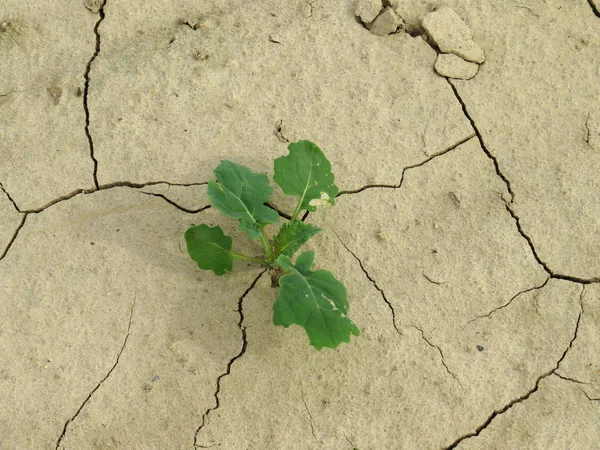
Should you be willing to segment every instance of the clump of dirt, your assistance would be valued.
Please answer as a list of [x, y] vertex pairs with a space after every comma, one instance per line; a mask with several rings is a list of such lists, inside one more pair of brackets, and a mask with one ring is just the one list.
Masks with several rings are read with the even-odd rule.
[[404, 29], [404, 22], [393, 9], [397, 6], [396, 0], [359, 0], [355, 12], [357, 19], [373, 34], [379, 36], [383, 36], [391, 34]]

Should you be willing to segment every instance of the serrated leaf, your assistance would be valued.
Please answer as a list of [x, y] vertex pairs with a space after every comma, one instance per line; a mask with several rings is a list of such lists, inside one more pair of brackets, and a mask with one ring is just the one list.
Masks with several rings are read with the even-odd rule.
[[322, 230], [321, 229], [311, 224], [307, 224], [298, 220], [293, 220], [295, 221], [286, 222], [275, 237], [273, 241], [274, 250], [277, 255], [281, 254], [292, 257], [299, 248], [312, 237]]
[[221, 275], [232, 270], [234, 257], [231, 251], [232, 247], [232, 238], [225, 235], [220, 227], [209, 227], [208, 225], [202, 224], [188, 229], [185, 233], [185, 239], [189, 255], [198, 265], [202, 270], [213, 270], [216, 275]]
[[333, 205], [335, 198], [339, 191], [334, 182], [334, 176], [331, 170], [331, 164], [317, 145], [307, 140], [302, 140], [288, 145], [289, 154], [276, 159], [274, 163], [274, 180], [282, 189], [285, 194], [300, 197], [299, 210], [315, 211], [318, 206]]
[[266, 224], [279, 222], [279, 216], [277, 212], [263, 204], [269, 200], [273, 190], [266, 175], [261, 173], [254, 173], [245, 166], [224, 160], [214, 171], [217, 181], [209, 181], [208, 186], [208, 195], [212, 205], [225, 215], [240, 220], [240, 230], [246, 232], [254, 239], [260, 238], [260, 227]]
[[324, 270], [310, 271], [314, 258], [314, 252], [306, 251], [297, 258], [295, 266], [286, 255], [279, 256], [276, 261], [288, 274], [281, 277], [280, 281], [279, 295], [273, 307], [273, 324], [288, 327], [294, 323], [304, 327], [309, 338], [310, 344], [319, 350], [323, 347], [335, 348], [342, 342], [349, 342], [351, 333], [357, 337], [360, 333], [357, 327], [346, 315], [349, 308], [345, 286], [328, 271]]

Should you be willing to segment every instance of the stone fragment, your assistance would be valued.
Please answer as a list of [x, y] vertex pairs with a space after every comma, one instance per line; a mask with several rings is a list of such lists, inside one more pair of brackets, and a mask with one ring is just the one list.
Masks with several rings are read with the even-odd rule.
[[85, 0], [85, 7], [94, 13], [98, 13], [103, 6], [104, 6], [105, 0]]
[[355, 15], [360, 18], [363, 23], [366, 24], [373, 22], [378, 15], [382, 8], [381, 0], [359, 0], [356, 7]]
[[475, 63], [467, 61], [456, 55], [452, 54], [439, 54], [437, 58], [434, 66], [437, 73], [445, 77], [467, 80], [473, 78], [478, 73], [479, 65]]
[[467, 60], [481, 64], [485, 61], [485, 55], [483, 50], [472, 39], [473, 34], [471, 30], [452, 9], [445, 7], [428, 14], [424, 17], [422, 23], [423, 27], [427, 33], [443, 53], [453, 53]]
[[384, 36], [394, 32], [403, 24], [402, 20], [399, 18], [392, 8], [386, 7], [384, 10], [368, 27], [371, 33], [378, 36]]

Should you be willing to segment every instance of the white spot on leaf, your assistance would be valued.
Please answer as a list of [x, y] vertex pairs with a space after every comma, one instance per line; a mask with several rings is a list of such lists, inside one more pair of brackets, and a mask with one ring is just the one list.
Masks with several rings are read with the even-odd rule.
[[320, 199], [314, 199], [309, 202], [309, 205], [312, 206], [318, 207], [319, 206], [330, 206], [331, 203], [329, 202], [330, 198], [328, 194], [325, 192], [321, 192], [320, 195]]

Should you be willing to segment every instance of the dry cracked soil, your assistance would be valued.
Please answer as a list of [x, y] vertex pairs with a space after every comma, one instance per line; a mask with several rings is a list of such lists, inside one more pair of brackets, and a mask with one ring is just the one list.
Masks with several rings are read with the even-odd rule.
[[[357, 1], [283, 0], [212, 2], [186, 0], [130, 2], [122, 0], [1, 0], [0, 13], [0, 449], [360, 449], [599, 449], [600, 435], [600, 5], [597, 0], [395, 0], [375, 4], [375, 13], [387, 5], [376, 36], [356, 18]], [[311, 348], [301, 327], [273, 327], [272, 306], [277, 294], [266, 271], [256, 266], [236, 261], [234, 273], [221, 277], [199, 270], [186, 254], [183, 233], [192, 224], [219, 225], [234, 238], [236, 251], [256, 255], [261, 248], [241, 235], [236, 223], [211, 208], [205, 187], [220, 159], [230, 159], [272, 176], [272, 159], [286, 153], [286, 143], [303, 139], [315, 141], [330, 159], [340, 191], [334, 208], [320, 209], [305, 219], [324, 229], [307, 247], [317, 252], [317, 266], [329, 269], [347, 285], [352, 316], [362, 334], [334, 350]], [[471, 79], [441, 77], [434, 68], [440, 48], [422, 28], [422, 19], [442, 7], [452, 8], [486, 58], [480, 67], [448, 55], [446, 70], [475, 69]], [[272, 201], [284, 221], [294, 206], [277, 190]]]

